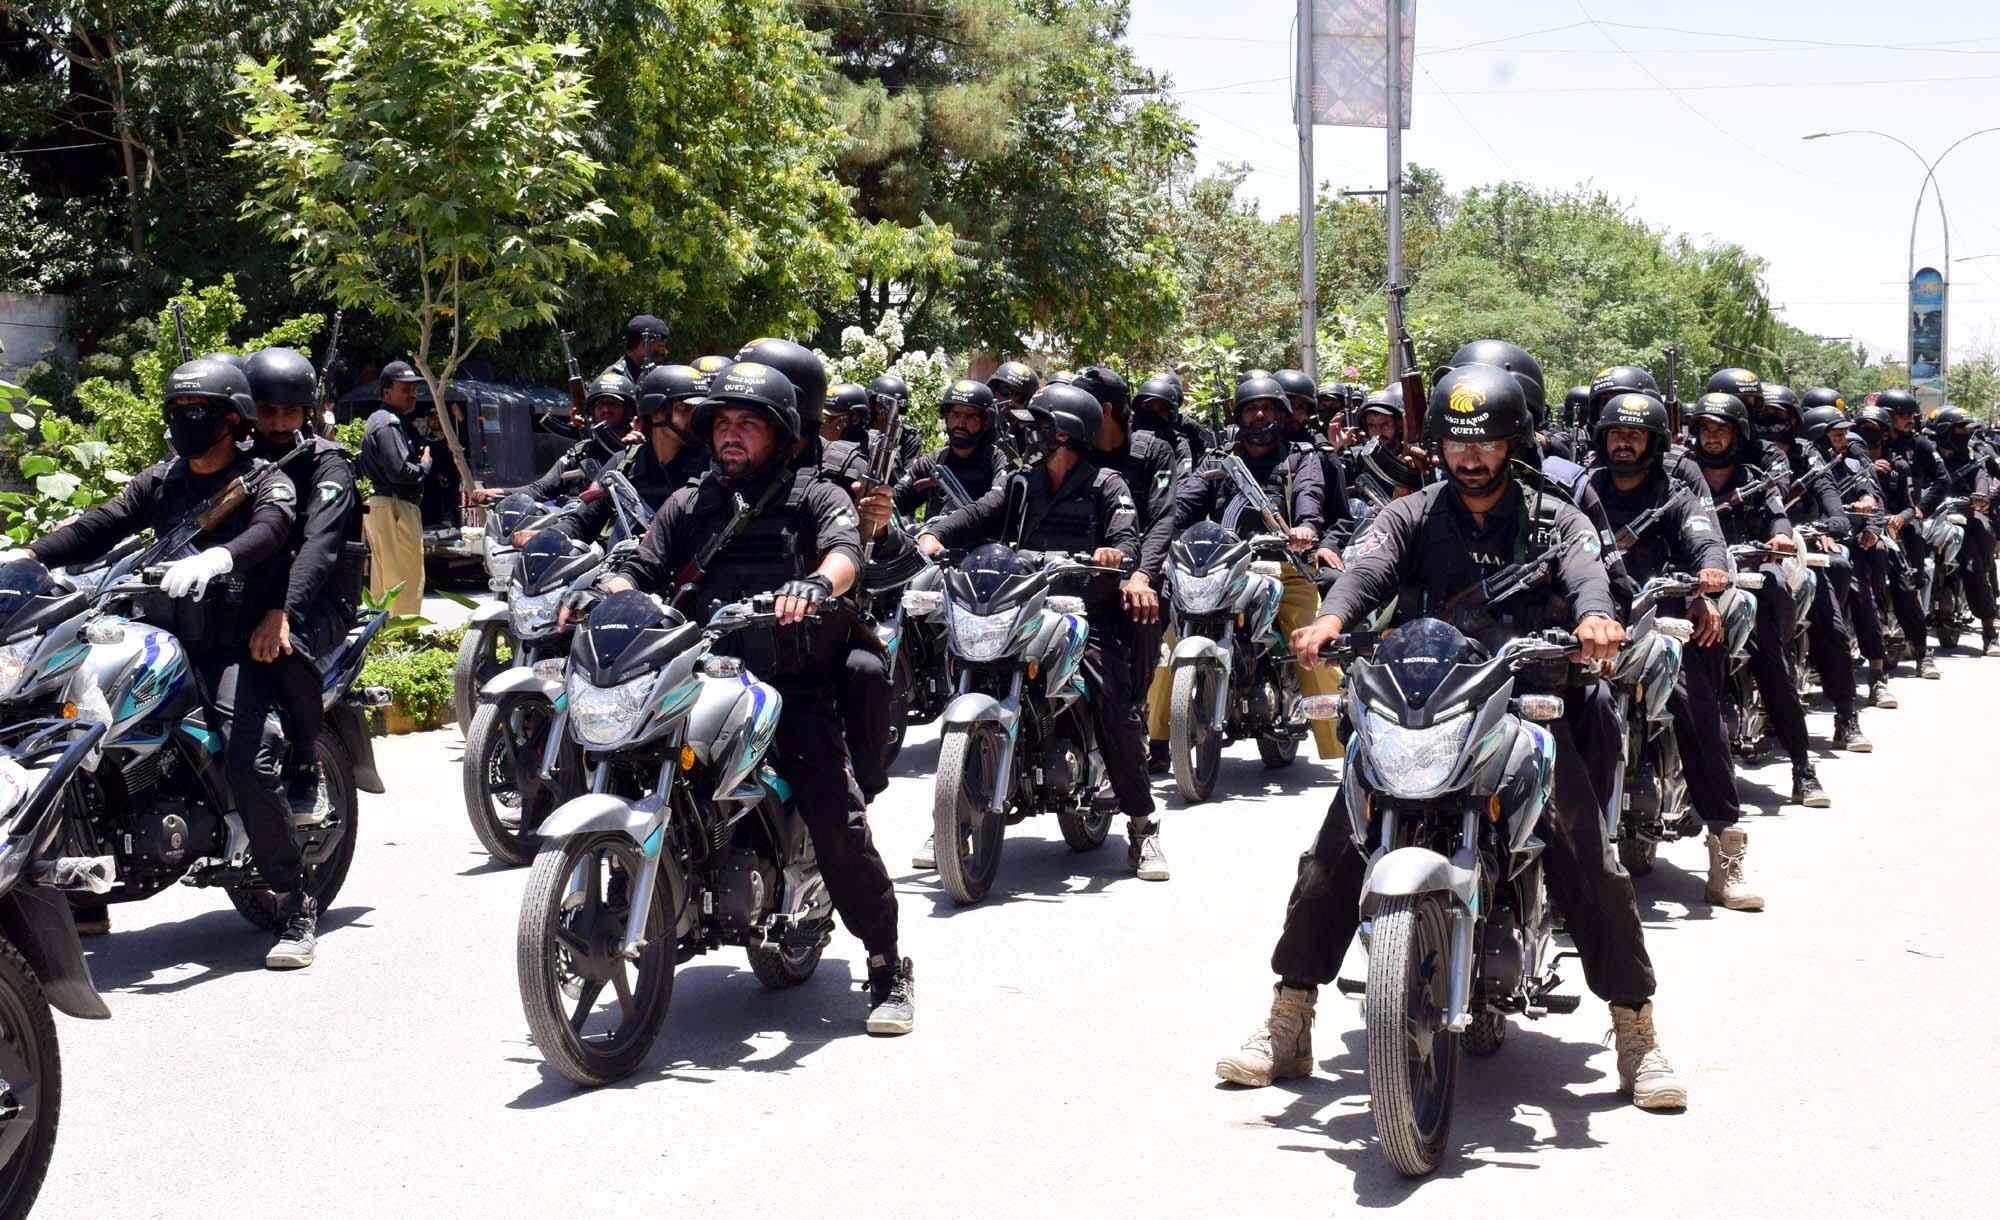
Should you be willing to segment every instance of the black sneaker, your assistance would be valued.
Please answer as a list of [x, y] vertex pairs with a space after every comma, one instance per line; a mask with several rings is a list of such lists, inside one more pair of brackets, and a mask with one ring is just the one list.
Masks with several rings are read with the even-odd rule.
[[1147, 761], [1149, 774], [1155, 775], [1168, 774], [1171, 770], [1171, 761], [1168, 742], [1160, 740], [1154, 740], [1149, 743]]
[[309, 896], [295, 891], [286, 895], [279, 906], [279, 940], [266, 955], [267, 969], [281, 970], [300, 969], [311, 965], [315, 959], [317, 902]]
[[321, 799], [324, 791], [320, 769], [316, 766], [294, 769], [287, 778], [286, 793], [289, 809], [295, 820], [301, 821], [317, 820], [321, 815]]
[[1791, 802], [1809, 808], [1825, 808], [1830, 806], [1830, 799], [1825, 793], [1812, 766], [1808, 763], [1797, 763], [1793, 767], [1794, 783]]
[[1861, 731], [1857, 712], [1849, 711], [1844, 713], [1836, 712], [1835, 725], [1832, 741], [1835, 748], [1848, 750], [1854, 752], [1872, 752], [1872, 744]]
[[871, 1034], [893, 1036], [911, 1033], [914, 1027], [914, 982], [912, 961], [905, 956], [894, 964], [869, 970], [870, 1007], [865, 1028]]

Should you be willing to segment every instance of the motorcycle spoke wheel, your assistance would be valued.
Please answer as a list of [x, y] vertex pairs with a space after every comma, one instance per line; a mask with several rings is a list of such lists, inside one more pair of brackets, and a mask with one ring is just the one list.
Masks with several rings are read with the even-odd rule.
[[538, 828], [555, 809], [575, 794], [581, 765], [570, 742], [563, 742], [550, 779], [539, 776], [548, 736], [556, 721], [553, 706], [538, 693], [516, 692], [479, 707], [468, 730], [463, 765], [464, 797], [469, 820], [480, 842], [496, 860], [518, 867], [532, 862], [539, 842]]
[[53, 1152], [60, 1110], [62, 1078], [59, 1046], [53, 1016], [41, 986], [24, 956], [10, 943], [0, 937], [0, 1078], [7, 1086], [0, 1100], [8, 1114], [0, 1122], [0, 1217], [27, 1217], [41, 1188]]
[[986, 812], [982, 802], [1006, 779], [998, 774], [999, 743], [995, 733], [953, 729], [947, 733], [940, 748], [933, 812], [934, 852], [941, 884], [956, 905], [970, 905], [984, 899], [997, 875], [1006, 825], [1003, 815]]
[[640, 870], [649, 866], [640, 848], [624, 835], [604, 834], [545, 845], [536, 857], [525, 894], [517, 934], [517, 973], [524, 1009], [535, 1044], [553, 1068], [574, 1083], [594, 1087], [631, 1074], [649, 1054], [664, 1020], [671, 997], [675, 952], [664, 895], [670, 888], [660, 876], [644, 918], [645, 930], [636, 960], [625, 957], [620, 948], [634, 914], [629, 898]]
[[1433, 1171], [1442, 1160], [1449, 1134], [1460, 1053], [1460, 1036], [1443, 1025], [1449, 989], [1449, 921], [1442, 899], [1435, 893], [1391, 898], [1375, 913], [1369, 951], [1367, 1022], [1368, 1085], [1379, 1144], [1390, 1163], [1405, 1176], [1423, 1176]]

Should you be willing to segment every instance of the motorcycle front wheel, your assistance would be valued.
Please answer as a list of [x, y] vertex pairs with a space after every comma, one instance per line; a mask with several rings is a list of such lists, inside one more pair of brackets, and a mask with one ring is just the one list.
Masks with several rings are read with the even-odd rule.
[[1185, 804], [1204, 802], [1213, 790], [1219, 770], [1221, 735], [1211, 727], [1218, 685], [1223, 681], [1219, 670], [1199, 665], [1184, 665], [1173, 672], [1170, 706], [1169, 751], [1175, 784]]
[[1460, 1054], [1460, 1036], [1443, 1025], [1449, 989], [1449, 918], [1441, 895], [1420, 894], [1387, 899], [1374, 916], [1368, 958], [1366, 1037], [1371, 1108], [1382, 1152], [1398, 1173], [1412, 1177], [1428, 1175], [1441, 1162], [1449, 1135]]
[[61, 1071], [59, 1047], [52, 1013], [40, 984], [26, 960], [13, 945], [0, 938], [0, 1091], [0, 1153], [0, 1220], [20, 1220], [28, 1215], [43, 1183], [53, 1151], [61, 1103]]
[[[294, 834], [298, 837], [306, 875], [305, 892], [314, 898], [322, 916], [331, 908], [343, 885], [354, 858], [358, 831], [358, 805], [351, 761], [339, 733], [330, 727], [324, 731], [318, 743], [321, 777], [327, 799], [325, 825], [294, 825]], [[232, 886], [226, 890], [235, 910], [256, 927], [276, 931], [282, 898], [277, 893], [260, 887]]]
[[637, 961], [626, 959], [620, 951], [631, 917], [630, 895], [646, 862], [641, 846], [624, 834], [603, 833], [543, 844], [531, 868], [517, 927], [516, 958], [520, 994], [533, 1041], [551, 1067], [575, 1084], [598, 1087], [634, 1072], [650, 1052], [665, 1019], [672, 992], [676, 948], [667, 900], [673, 888], [662, 875], [654, 886]]
[[538, 776], [549, 734], [555, 722], [555, 711], [549, 700], [536, 692], [516, 691], [478, 707], [467, 730], [462, 766], [463, 793], [469, 821], [481, 844], [497, 860], [516, 867], [529, 864], [536, 855], [539, 825], [578, 788], [582, 761], [568, 741], [560, 748], [550, 780]]
[[997, 874], [1004, 839], [1005, 817], [983, 809], [985, 797], [1008, 779], [998, 774], [1000, 746], [996, 731], [954, 726], [946, 732], [941, 744], [935, 782], [933, 822], [935, 861], [942, 886], [955, 904], [963, 906], [979, 902], [986, 896]]
[[[478, 709], [480, 692], [486, 683], [512, 663], [513, 652], [517, 646], [512, 638], [509, 625], [503, 621], [493, 620], [483, 623], [466, 625], [453, 671], [453, 706], [461, 731], [468, 731]], [[501, 651], [509, 653], [506, 659], [501, 658]]]

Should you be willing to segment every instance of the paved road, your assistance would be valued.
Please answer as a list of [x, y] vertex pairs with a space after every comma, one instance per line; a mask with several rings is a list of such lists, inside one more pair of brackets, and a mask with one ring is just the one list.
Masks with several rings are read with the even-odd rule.
[[814, 981], [784, 995], [764, 992], [734, 953], [698, 959], [680, 972], [669, 1027], [647, 1069], [623, 1085], [583, 1094], [545, 1070], [528, 1042], [514, 984], [513, 925], [525, 874], [487, 864], [461, 814], [456, 731], [383, 742], [393, 793], [363, 801], [360, 854], [310, 971], [280, 977], [259, 968], [266, 942], [214, 897], [186, 890], [116, 912], [118, 931], [92, 951], [114, 1020], [61, 1023], [69, 1089], [41, 1218], [283, 1214], [287, 1200], [327, 1217], [495, 1217], [603, 1210], [700, 1216], [1309, 1216], [1394, 1205], [1411, 1216], [1730, 1216], [1992, 1215], [2000, 958], [1985, 877], [1958, 872], [1989, 854], [1991, 745], [1966, 726], [1990, 724], [2000, 661], [1947, 660], [1943, 683], [1899, 682], [1904, 707], [1866, 717], [1879, 752], [1822, 761], [1833, 809], [1776, 813], [1777, 768], [1751, 776], [1755, 875], [1771, 904], [1762, 916], [1710, 911], [1700, 900], [1702, 848], [1677, 844], [1641, 890], [1662, 987], [1658, 1021], [1694, 1103], [1684, 1116], [1640, 1114], [1617, 1099], [1601, 1006], [1514, 1030], [1499, 1058], [1467, 1063], [1457, 1116], [1458, 1155], [1431, 1181], [1407, 1184], [1386, 1168], [1374, 1145], [1355, 1008], [1335, 995], [1321, 1003], [1316, 1077], [1257, 1092], [1218, 1086], [1211, 1063], [1253, 1028], [1268, 1000], [1266, 961], [1297, 854], [1317, 826], [1331, 769], [1312, 762], [1270, 775], [1241, 747], [1225, 766], [1227, 799], [1164, 819], [1175, 880], [1144, 884], [1125, 873], [1121, 836], [1090, 857], [1070, 854], [1051, 825], [1023, 825], [1007, 847], [1002, 894], [960, 912], [906, 862], [925, 834], [935, 737], [918, 735], [876, 817], [919, 972], [919, 1032], [897, 1041], [862, 1034], [858, 946], [840, 934]]

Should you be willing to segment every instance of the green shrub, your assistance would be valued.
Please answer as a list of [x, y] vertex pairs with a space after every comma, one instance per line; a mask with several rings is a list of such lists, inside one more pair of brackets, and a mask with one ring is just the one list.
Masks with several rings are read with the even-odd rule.
[[364, 665], [359, 680], [361, 686], [381, 686], [388, 690], [396, 705], [422, 728], [435, 727], [452, 700], [455, 650], [431, 647], [385, 648], [371, 655]]

